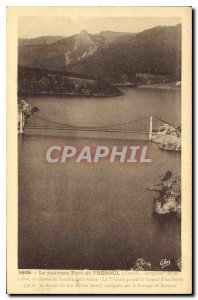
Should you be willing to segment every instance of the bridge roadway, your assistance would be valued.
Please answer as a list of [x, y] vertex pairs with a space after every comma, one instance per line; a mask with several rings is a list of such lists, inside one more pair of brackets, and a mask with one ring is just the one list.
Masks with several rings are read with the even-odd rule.
[[30, 129], [51, 130], [60, 130], [77, 131], [88, 131], [105, 132], [109, 132], [126, 133], [136, 133], [145, 134], [149, 134], [149, 131], [130, 130], [107, 129], [103, 129], [85, 128], [65, 127], [55, 127], [37, 126], [27, 126], [29, 127], [24, 127], [25, 130]]

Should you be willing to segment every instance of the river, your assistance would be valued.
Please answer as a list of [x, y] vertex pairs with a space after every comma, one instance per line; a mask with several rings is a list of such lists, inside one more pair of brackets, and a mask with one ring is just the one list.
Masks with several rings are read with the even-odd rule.
[[[152, 203], [157, 194], [146, 189], [146, 185], [159, 182], [159, 176], [164, 174], [166, 170], [180, 171], [180, 154], [163, 151], [159, 150], [156, 144], [135, 136], [126, 139], [124, 135], [116, 139], [109, 133], [75, 133], [38, 132], [38, 130], [19, 136], [19, 263], [19, 268], [78, 269], [104, 269], [108, 270], [117, 269], [127, 270], [131, 268], [139, 256], [151, 262], [155, 270], [159, 267], [160, 260], [164, 258], [170, 260], [179, 258], [181, 254], [180, 245], [180, 223], [174, 218], [169, 218], [161, 221], [152, 214]], [[102, 126], [120, 123], [143, 117], [147, 115], [154, 115], [173, 124], [180, 124], [180, 91], [125, 88], [122, 96], [109, 98], [61, 97], [27, 97], [27, 102], [39, 108], [39, 114], [51, 120], [75, 125], [94, 126]], [[66, 145], [78, 146], [89, 145], [95, 146], [100, 145], [148, 145], [152, 163], [144, 164], [111, 163], [104, 161], [97, 164], [82, 163], [78, 164], [74, 162], [53, 164], [47, 163], [45, 156], [47, 149], [53, 145]]]

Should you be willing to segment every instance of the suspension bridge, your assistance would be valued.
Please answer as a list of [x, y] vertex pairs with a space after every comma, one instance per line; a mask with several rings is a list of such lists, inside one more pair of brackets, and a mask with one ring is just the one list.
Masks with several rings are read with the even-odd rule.
[[20, 133], [24, 133], [30, 130], [41, 130], [74, 131], [84, 131], [93, 132], [126, 133], [131, 133], [142, 134], [147, 135], [149, 140], [153, 140], [152, 139], [153, 134], [157, 131], [160, 126], [164, 126], [164, 123], [173, 126], [174, 125], [158, 117], [151, 115], [136, 119], [131, 121], [113, 124], [109, 124], [101, 126], [97, 126], [87, 125], [86, 126], [80, 125], [76, 125], [65, 123], [61, 123], [56, 121], [50, 120], [37, 113], [36, 113], [29, 118], [25, 118], [24, 114], [21, 110], [20, 115], [19, 126], [18, 128]]

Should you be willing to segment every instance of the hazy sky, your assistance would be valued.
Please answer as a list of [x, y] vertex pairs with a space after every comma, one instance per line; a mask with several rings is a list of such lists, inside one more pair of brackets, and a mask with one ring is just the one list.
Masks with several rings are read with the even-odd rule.
[[107, 17], [84, 17], [80, 18], [56, 17], [20, 17], [19, 22], [19, 38], [30, 38], [49, 35], [68, 36], [79, 33], [83, 29], [91, 33], [98, 33], [101, 31], [112, 30], [110, 31], [131, 32], [140, 32], [146, 29], [154, 27], [160, 25], [164, 25], [168, 26], [173, 25], [180, 23], [180, 18], [137, 18]]

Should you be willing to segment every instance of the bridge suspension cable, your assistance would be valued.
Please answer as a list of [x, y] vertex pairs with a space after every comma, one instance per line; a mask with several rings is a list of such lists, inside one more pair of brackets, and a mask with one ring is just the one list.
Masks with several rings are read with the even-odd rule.
[[129, 122], [126, 122], [114, 124], [109, 125], [97, 126], [86, 126], [74, 125], [63, 123], [58, 122], [54, 121], [44, 118], [43, 117], [39, 115], [35, 115], [36, 118], [48, 123], [52, 123], [56, 125], [59, 125], [63, 127], [67, 127], [79, 129], [81, 128], [94, 129], [102, 129], [122, 126], [127, 125], [129, 125], [135, 122], [137, 122], [144, 119], [148, 118], [150, 116], [146, 116]]
[[154, 116], [152, 117], [158, 120], [171, 126], [175, 126], [174, 125], [158, 117]]
[[[24, 129], [50, 130], [84, 131], [91, 131], [106, 132], [129, 133], [135, 133], [148, 134], [150, 140], [152, 139], [152, 135], [154, 131], [156, 131], [159, 126], [159, 121], [173, 126], [173, 125], [166, 121], [158, 117], [149, 115], [136, 119], [132, 121], [124, 122], [113, 124], [100, 126], [84, 125], [85, 126], [79, 125], [74, 125], [66, 123], [63, 123], [47, 119], [43, 117], [36, 113], [32, 118], [26, 120], [25, 124], [21, 123], [23, 128], [20, 132], [24, 131]], [[45, 122], [46, 124], [35, 124], [35, 118]], [[158, 126], [155, 121], [153, 125], [154, 119], [158, 121]], [[23, 115], [22, 118], [23, 120]]]

